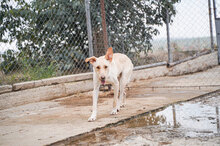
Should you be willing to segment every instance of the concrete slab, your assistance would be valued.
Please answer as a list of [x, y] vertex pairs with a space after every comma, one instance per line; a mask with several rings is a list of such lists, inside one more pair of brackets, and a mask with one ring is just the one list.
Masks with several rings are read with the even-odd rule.
[[86, 80], [82, 81], [69, 83], [57, 84], [57, 85], [41, 87], [37, 88], [33, 88], [31, 89], [18, 91], [0, 95], [0, 110], [13, 107], [22, 105], [30, 103], [37, 102], [45, 100], [49, 100], [62, 97], [68, 96], [68, 95], [80, 92], [91, 91], [93, 88], [93, 84], [92, 80]]
[[89, 73], [85, 73], [70, 75], [56, 77], [50, 78], [39, 80], [34, 81], [30, 81], [18, 83], [13, 84], [13, 91], [23, 90], [28, 89], [35, 88], [43, 86], [55, 85], [64, 83], [75, 82], [85, 80], [91, 79], [92, 78], [92, 74], [90, 71]]
[[4, 86], [0, 86], [0, 94], [10, 92], [12, 91], [12, 86], [10, 85], [2, 85]]
[[[208, 85], [214, 80], [216, 81], [220, 80], [220, 74], [219, 76], [220, 66], [206, 71], [190, 75], [171, 77], [164, 77], [148, 80], [142, 80], [132, 83], [130, 88], [127, 93], [127, 103], [126, 107], [122, 108], [118, 115], [110, 115], [113, 103], [113, 93], [109, 92], [101, 93], [98, 106], [98, 116], [96, 122], [86, 122], [91, 113], [92, 97], [92, 92], [80, 93], [70, 96], [53, 100], [37, 102], [10, 108], [8, 109], [0, 110], [0, 145], [43, 145], [52, 143], [74, 135], [90, 131], [95, 128], [102, 127], [110, 123], [116, 122], [119, 120], [154, 109], [161, 107], [165, 105], [179, 101], [184, 101], [209, 92], [214, 91], [220, 88], [219, 86], [205, 86], [200, 87], [196, 86], [190, 86], [186, 87], [183, 85], [196, 84], [196, 82], [202, 82], [204, 76], [210, 73], [214, 74], [207, 80], [203, 81]], [[179, 83], [183, 86], [175, 86]], [[148, 88], [153, 86], [156, 88]]]

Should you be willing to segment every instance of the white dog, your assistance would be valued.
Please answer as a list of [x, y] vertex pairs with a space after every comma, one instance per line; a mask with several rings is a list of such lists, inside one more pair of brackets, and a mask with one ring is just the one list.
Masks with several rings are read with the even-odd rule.
[[[93, 95], [93, 109], [92, 114], [88, 121], [92, 121], [96, 120], [97, 112], [97, 104], [98, 100], [99, 88], [101, 84], [104, 85], [105, 83], [109, 83], [113, 85], [114, 90], [114, 94], [113, 109], [111, 113], [112, 114], [117, 114], [119, 111], [121, 106], [125, 106], [125, 98], [126, 100], [125, 89], [126, 85], [129, 83], [132, 73], [133, 69], [133, 65], [131, 61], [126, 55], [118, 53], [113, 54], [113, 50], [112, 48], [108, 48], [108, 49], [105, 56], [102, 56], [98, 58], [94, 57], [86, 58], [85, 62], [90, 62], [93, 66], [93, 82], [94, 86]], [[118, 99], [119, 90], [120, 88], [120, 92], [119, 101]]]

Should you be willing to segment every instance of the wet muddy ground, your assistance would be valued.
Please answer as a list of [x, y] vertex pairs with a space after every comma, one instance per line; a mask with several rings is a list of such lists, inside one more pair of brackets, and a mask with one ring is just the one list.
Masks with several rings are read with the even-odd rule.
[[64, 144], [69, 145], [131, 145], [216, 145], [220, 145], [220, 114], [219, 116], [220, 108], [220, 92], [193, 100], [191, 101], [174, 104], [161, 108], [139, 115], [124, 122], [120, 122], [115, 125], [114, 124], [109, 127], [96, 131], [92, 132], [79, 136], [73, 137], [68, 139], [54, 144], [55, 145], [60, 145]]

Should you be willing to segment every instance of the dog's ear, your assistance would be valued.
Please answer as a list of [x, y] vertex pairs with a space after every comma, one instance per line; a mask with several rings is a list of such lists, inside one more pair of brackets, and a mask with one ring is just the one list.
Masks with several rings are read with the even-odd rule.
[[105, 56], [106, 60], [109, 60], [111, 62], [113, 58], [113, 50], [111, 46], [109, 49], [108, 47], [108, 49]]
[[89, 58], [87, 58], [86, 57], [85, 62], [90, 62], [92, 65], [95, 61], [96, 63], [96, 58], [97, 57], [93, 56]]

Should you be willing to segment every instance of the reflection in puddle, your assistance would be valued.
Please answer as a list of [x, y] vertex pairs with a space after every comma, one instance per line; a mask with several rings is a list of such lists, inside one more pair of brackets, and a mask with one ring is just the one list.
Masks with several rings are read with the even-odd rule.
[[[187, 103], [176, 104], [151, 112], [136, 117], [116, 126], [108, 128], [105, 128], [99, 131], [92, 132], [78, 137], [71, 141], [69, 145], [82, 144], [80, 145], [89, 144], [94, 144], [98, 145], [102, 144], [114, 145], [126, 141], [130, 142], [133, 138], [140, 139], [140, 135], [145, 138], [143, 143], [147, 143], [151, 139], [150, 143], [155, 141], [156, 138], [164, 139], [164, 137], [177, 138], [194, 138], [213, 137], [220, 136], [219, 110], [219, 106], [211, 106], [200, 103], [185, 102]], [[164, 141], [160, 141], [159, 139], [159, 143], [170, 143], [170, 140]]]

